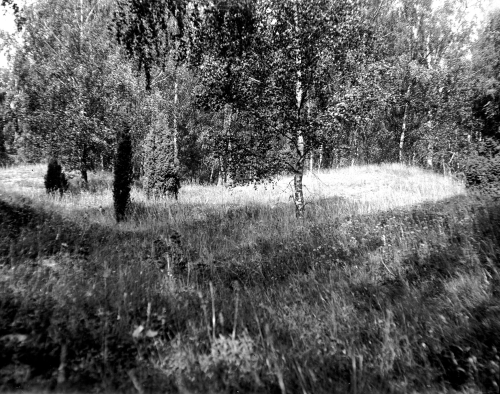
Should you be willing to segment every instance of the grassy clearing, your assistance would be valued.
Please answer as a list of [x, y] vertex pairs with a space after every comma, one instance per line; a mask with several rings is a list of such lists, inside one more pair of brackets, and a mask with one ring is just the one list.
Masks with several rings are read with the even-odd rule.
[[[499, 274], [500, 215], [498, 202], [467, 196], [462, 184], [440, 175], [395, 164], [348, 168], [306, 176], [307, 214], [304, 221], [294, 219], [294, 208], [290, 200], [289, 179], [281, 179], [272, 184], [230, 189], [192, 185], [182, 187], [178, 202], [167, 200], [148, 201], [139, 189], [134, 189], [129, 222], [115, 225], [112, 210], [110, 174], [97, 174], [90, 180], [92, 190], [53, 199], [44, 194], [42, 165], [0, 170], [0, 389], [68, 388], [156, 392], [205, 393], [257, 392], [262, 393], [306, 393], [449, 392], [498, 392], [500, 331]], [[163, 268], [166, 260], [181, 267], [170, 276]]]

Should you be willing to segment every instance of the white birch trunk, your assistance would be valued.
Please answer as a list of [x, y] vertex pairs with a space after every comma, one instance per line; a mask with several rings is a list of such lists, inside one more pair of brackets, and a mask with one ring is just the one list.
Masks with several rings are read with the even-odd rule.
[[[227, 172], [228, 170], [228, 164], [230, 164], [231, 145], [231, 141], [229, 139], [227, 146], [227, 151], [224, 156], [220, 161], [220, 169], [218, 181], [218, 185], [224, 185], [229, 181]], [[231, 104], [227, 103], [224, 107], [223, 114], [224, 117], [223, 122], [223, 135], [230, 139], [231, 126], [232, 124], [233, 108]]]
[[296, 209], [296, 216], [300, 218], [304, 216], [305, 205], [303, 191], [303, 179], [305, 155], [304, 139], [300, 125], [300, 113], [303, 97], [302, 74], [301, 68], [302, 64], [300, 54], [300, 47], [299, 36], [300, 32], [299, 21], [299, 11], [298, 7], [299, 1], [295, 0], [294, 20], [295, 28], [295, 60], [297, 69], [296, 74], [296, 95], [297, 119], [299, 126], [297, 133], [297, 147], [298, 159], [295, 167], [294, 182], [294, 201]]
[[174, 159], [174, 163], [176, 166], [179, 164], [178, 151], [178, 109], [179, 105], [178, 90], [178, 78], [177, 67], [175, 67], [174, 84], [174, 100], [173, 123], [173, 139]]
[[399, 162], [403, 162], [403, 158], [404, 142], [405, 142], [407, 123], [406, 125], [407, 119], [407, 105], [406, 103], [404, 111], [402, 128], [400, 137], [399, 146]]
[[322, 167], [323, 157], [323, 145], [321, 145], [319, 151], [318, 167], [318, 171], [320, 171]]
[[433, 155], [434, 143], [433, 138], [431, 133], [432, 131], [432, 120], [428, 120], [428, 127], [430, 139], [428, 143], [427, 152], [427, 160], [426, 158], [428, 168], [433, 168]]
[[407, 91], [405, 95], [405, 104], [403, 116], [403, 120], [402, 127], [399, 144], [399, 162], [403, 162], [403, 158], [404, 144], [406, 136], [407, 130], [407, 125], [408, 107], [408, 103], [410, 92], [411, 86], [412, 85], [408, 86]]

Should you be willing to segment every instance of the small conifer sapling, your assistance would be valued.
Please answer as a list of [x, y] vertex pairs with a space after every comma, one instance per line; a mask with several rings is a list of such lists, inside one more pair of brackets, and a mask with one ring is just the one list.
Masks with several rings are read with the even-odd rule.
[[114, 173], [113, 194], [115, 214], [117, 222], [124, 220], [128, 203], [129, 203], [133, 171], [132, 164], [132, 145], [130, 133], [126, 130], [119, 133], [117, 150], [114, 167]]

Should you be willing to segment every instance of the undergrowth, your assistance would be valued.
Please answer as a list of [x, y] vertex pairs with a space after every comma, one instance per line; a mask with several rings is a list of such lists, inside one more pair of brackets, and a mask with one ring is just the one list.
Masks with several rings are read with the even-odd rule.
[[59, 209], [70, 200], [22, 195], [2, 190], [0, 213], [0, 390], [45, 389], [116, 392], [247, 393], [314, 393], [441, 392], [452, 391], [498, 393], [500, 381], [500, 290], [500, 206], [495, 200], [462, 195], [417, 205], [368, 212], [365, 202], [339, 197], [322, 198], [309, 203], [305, 220], [295, 220], [291, 204], [252, 203], [227, 205], [189, 203], [156, 201], [154, 211], [148, 203], [136, 200], [128, 223], [113, 226], [95, 204], [71, 209]]

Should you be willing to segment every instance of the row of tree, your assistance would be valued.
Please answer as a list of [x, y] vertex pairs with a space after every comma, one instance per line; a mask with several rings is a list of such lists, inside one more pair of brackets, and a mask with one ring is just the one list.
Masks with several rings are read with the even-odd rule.
[[284, 171], [294, 174], [296, 214], [303, 214], [302, 176], [306, 170], [356, 163], [374, 163], [399, 160], [446, 171], [467, 171], [469, 183], [485, 184], [486, 173], [500, 175], [497, 163], [500, 117], [499, 73], [500, 69], [500, 12], [491, 12], [481, 27], [467, 16], [470, 11], [466, 0], [435, 4], [430, 0], [215, 0], [132, 0], [115, 2], [111, 0], [41, 0], [20, 10], [12, 0], [2, 0], [3, 5], [15, 7], [23, 41], [5, 39], [6, 45], [17, 46], [11, 70], [2, 77], [3, 101], [2, 137], [7, 150], [32, 161], [56, 156], [67, 168], [80, 170], [85, 181], [89, 170], [112, 167], [120, 140], [131, 141], [131, 174], [144, 177], [147, 194], [178, 194], [181, 179], [225, 183], [257, 181]]

